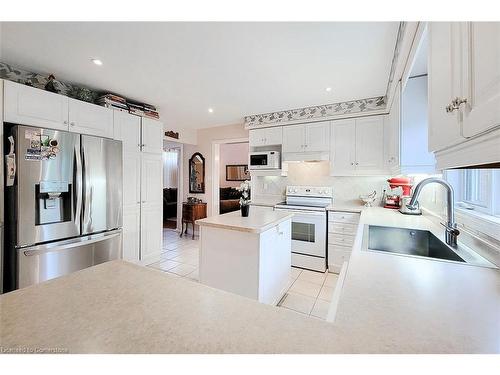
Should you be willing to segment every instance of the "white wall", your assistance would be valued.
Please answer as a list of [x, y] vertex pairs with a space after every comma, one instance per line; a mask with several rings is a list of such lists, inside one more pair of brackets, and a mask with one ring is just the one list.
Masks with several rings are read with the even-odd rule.
[[226, 181], [226, 165], [235, 165], [248, 164], [249, 142], [244, 143], [220, 144], [220, 162], [219, 183], [220, 187], [239, 187], [242, 181]]
[[401, 139], [401, 149], [405, 150], [401, 155], [401, 167], [422, 167], [429, 166], [426, 171], [432, 171], [435, 164], [434, 154], [428, 151], [428, 111], [427, 76], [410, 78], [407, 83], [402, 94], [402, 116]]

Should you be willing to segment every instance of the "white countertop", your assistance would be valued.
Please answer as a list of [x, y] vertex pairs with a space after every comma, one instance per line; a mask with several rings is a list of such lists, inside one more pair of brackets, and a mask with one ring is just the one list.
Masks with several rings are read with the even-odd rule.
[[382, 352], [402, 341], [410, 352], [500, 352], [500, 271], [496, 269], [391, 254], [361, 250], [363, 228], [365, 224], [402, 227], [429, 230], [440, 237], [443, 229], [422, 216], [407, 216], [393, 210], [375, 207], [362, 209], [358, 232], [348, 267], [336, 314], [335, 325], [351, 333], [352, 337], [374, 344], [369, 351]]
[[249, 209], [249, 217], [242, 217], [240, 210], [224, 214], [210, 217], [196, 221], [196, 224], [203, 226], [209, 226], [224, 229], [255, 233], [261, 233], [275, 226], [284, 221], [291, 219], [294, 213], [288, 213], [281, 211], [274, 211], [267, 208], [256, 206], [251, 206]]

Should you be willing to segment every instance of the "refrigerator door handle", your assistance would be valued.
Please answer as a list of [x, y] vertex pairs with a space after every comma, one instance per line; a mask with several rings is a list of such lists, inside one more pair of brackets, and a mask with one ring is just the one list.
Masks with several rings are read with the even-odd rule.
[[81, 155], [79, 144], [75, 145], [75, 156], [76, 172], [74, 177], [75, 187], [75, 192], [76, 200], [74, 210], [74, 220], [76, 225], [80, 228], [82, 209], [82, 173], [83, 175]]
[[21, 249], [21, 250], [25, 256], [32, 256], [39, 255], [44, 253], [55, 252], [77, 247], [84, 245], [88, 245], [105, 240], [108, 240], [117, 237], [121, 235], [121, 230], [115, 230], [108, 233], [99, 234], [90, 236], [77, 238], [77, 239], [61, 241], [59, 244], [41, 245], [36, 245], [32, 247], [28, 248]]
[[90, 210], [91, 194], [91, 190], [92, 186], [91, 181], [88, 180], [90, 175], [87, 171], [87, 160], [85, 152], [85, 147], [82, 147], [83, 174], [83, 191], [84, 191], [82, 207], [82, 215], [83, 233], [88, 232], [88, 227], [91, 222]]

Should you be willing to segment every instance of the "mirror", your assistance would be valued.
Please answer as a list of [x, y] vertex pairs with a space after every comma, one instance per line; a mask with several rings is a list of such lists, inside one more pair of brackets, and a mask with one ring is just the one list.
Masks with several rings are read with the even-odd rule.
[[246, 165], [226, 165], [226, 181], [241, 181], [250, 180], [250, 174], [248, 169], [248, 165], [244, 164]]
[[205, 158], [198, 152], [193, 154], [189, 161], [189, 193], [205, 193]]

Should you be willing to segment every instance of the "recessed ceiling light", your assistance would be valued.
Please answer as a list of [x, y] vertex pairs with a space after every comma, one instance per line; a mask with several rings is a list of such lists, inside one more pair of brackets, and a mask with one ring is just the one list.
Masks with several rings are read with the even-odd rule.
[[332, 88], [331, 87], [327, 87], [326, 90], [326, 92], [331, 92], [332, 90]]
[[214, 111], [213, 108], [208, 108], [208, 112], [211, 113], [215, 112]]
[[99, 66], [103, 65], [103, 62], [101, 60], [97, 59], [91, 59], [91, 60], [94, 64]]

